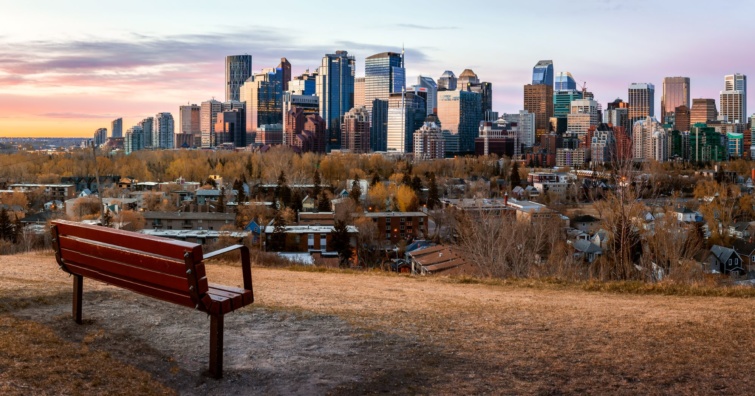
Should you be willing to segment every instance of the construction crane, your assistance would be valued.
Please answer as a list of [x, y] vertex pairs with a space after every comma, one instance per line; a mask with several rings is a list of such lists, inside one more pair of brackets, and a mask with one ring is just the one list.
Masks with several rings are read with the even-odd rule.
[[585, 98], [585, 95], [587, 91], [587, 82], [585, 81], [584, 80], [583, 84], [577, 84], [579, 85], [581, 89], [583, 94], [583, 98]]

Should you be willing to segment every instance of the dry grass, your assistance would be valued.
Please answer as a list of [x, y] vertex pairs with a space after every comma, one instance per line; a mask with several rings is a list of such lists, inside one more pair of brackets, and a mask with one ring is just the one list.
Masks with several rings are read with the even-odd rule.
[[[507, 394], [749, 394], [754, 385], [755, 355], [751, 349], [755, 342], [755, 301], [750, 291], [737, 288], [682, 287], [671, 284], [652, 285], [628, 283], [568, 283], [555, 280], [484, 280], [468, 278], [422, 278], [328, 269], [323, 272], [295, 271], [254, 267], [255, 305], [298, 315], [335, 315], [368, 334], [380, 334], [413, 346], [407, 353], [414, 366], [388, 391], [393, 393], [458, 394], [482, 393]], [[28, 303], [49, 303], [70, 290], [70, 282], [46, 256], [21, 265], [0, 257], [0, 293], [20, 293], [26, 297], [7, 304], [0, 328], [0, 386], [17, 393], [57, 392], [56, 366], [66, 367], [79, 375], [80, 385], [99, 393], [116, 392], [125, 382], [134, 389], [150, 382], [149, 376], [88, 348], [85, 343], [73, 344], [56, 339], [51, 329], [40, 328], [33, 318], [16, 317], [14, 313]], [[240, 272], [236, 266], [210, 265], [207, 272], [214, 282], [240, 285]], [[365, 380], [338, 389], [339, 393], [350, 394], [376, 391], [384, 379], [365, 374]], [[118, 368], [121, 378], [87, 376], [87, 367], [103, 367], [107, 364]], [[24, 328], [23, 348], [11, 350], [17, 327]], [[27, 369], [8, 367], [20, 359]], [[150, 391], [162, 392], [164, 388], [149, 386]], [[37, 386], [28, 392], [17, 386]], [[46, 364], [51, 359], [59, 359], [56, 364]]]

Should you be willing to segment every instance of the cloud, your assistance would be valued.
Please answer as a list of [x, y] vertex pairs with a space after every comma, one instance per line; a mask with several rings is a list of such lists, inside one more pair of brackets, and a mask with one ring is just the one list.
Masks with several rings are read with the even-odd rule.
[[79, 119], [111, 119], [119, 117], [112, 114], [91, 114], [77, 113], [65, 112], [63, 113], [48, 113], [38, 114], [38, 116], [49, 118]]
[[399, 23], [392, 26], [409, 29], [428, 30], [456, 30], [460, 27], [452, 26], [432, 26], [415, 24], [407, 23]]

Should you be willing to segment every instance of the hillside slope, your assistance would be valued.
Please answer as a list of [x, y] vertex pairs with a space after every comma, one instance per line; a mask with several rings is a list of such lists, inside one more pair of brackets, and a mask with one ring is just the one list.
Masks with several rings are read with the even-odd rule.
[[[76, 326], [70, 318], [71, 279], [59, 269], [50, 255], [0, 256], [0, 394], [121, 393], [125, 390], [158, 394], [349, 394], [371, 392], [412, 393], [440, 393], [569, 394], [582, 393], [669, 394], [749, 394], [754, 387], [755, 303], [752, 299], [605, 294], [561, 287], [494, 286], [456, 283], [442, 278], [414, 278], [373, 274], [323, 273], [253, 268], [256, 304], [226, 317], [225, 378], [217, 382], [202, 375], [207, 366], [209, 322], [206, 315], [85, 279], [84, 298], [85, 325]], [[208, 270], [212, 282], [240, 285], [240, 267], [212, 264]]]

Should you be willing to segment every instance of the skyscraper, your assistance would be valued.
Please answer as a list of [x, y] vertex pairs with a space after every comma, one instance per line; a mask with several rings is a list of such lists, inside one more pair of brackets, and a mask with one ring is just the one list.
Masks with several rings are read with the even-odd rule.
[[524, 110], [535, 114], [535, 126], [537, 138], [538, 137], [549, 132], [549, 121], [553, 114], [554, 105], [553, 100], [553, 85], [543, 84], [531, 85], [529, 84], [524, 86]]
[[504, 113], [500, 117], [511, 125], [515, 124], [519, 144], [528, 148], [534, 146], [536, 140], [535, 119], [535, 114], [529, 112], [525, 110], [522, 110], [517, 113], [508, 114]]
[[132, 152], [142, 150], [144, 147], [144, 138], [143, 131], [141, 127], [137, 125], [132, 127], [127, 130], [124, 142], [124, 150], [126, 155], [130, 155]]
[[[191, 146], [197, 146], [201, 145], [200, 106], [193, 104], [179, 106], [179, 133], [192, 135], [191, 142], [192, 140]], [[198, 143], [196, 138], [200, 138]]]
[[218, 113], [215, 127], [216, 141], [216, 145], [220, 145], [226, 143], [231, 143], [235, 147], [246, 147], [246, 124], [245, 117], [247, 112], [242, 109], [235, 109], [230, 111], [225, 111]]
[[222, 111], [222, 103], [216, 100], [212, 99], [201, 103], [200, 114], [201, 145], [201, 146], [207, 148], [215, 146], [215, 133], [214, 129], [217, 118], [217, 114]]
[[365, 107], [356, 107], [352, 109], [344, 115], [341, 130], [342, 135], [341, 142], [341, 149], [346, 150], [351, 153], [366, 153], [370, 152], [370, 116]]
[[159, 146], [154, 144], [153, 141], [154, 117], [148, 117], [139, 122], [140, 123], [136, 124], [142, 128], [143, 138], [143, 144], [144, 148], [148, 148], [152, 147], [159, 148]]
[[658, 149], [654, 149], [654, 138], [659, 131], [665, 133], [661, 124], [655, 118], [647, 117], [645, 119], [636, 121], [633, 125], [632, 134], [632, 146], [633, 158], [636, 160], [647, 160], [654, 159], [658, 161], [663, 161], [669, 157], [666, 151], [665, 159], [661, 150], [664, 146]]
[[645, 118], [654, 116], [654, 85], [647, 83], [632, 83], [629, 87], [628, 91], [629, 115], [629, 123], [633, 126], [636, 121], [645, 119]]
[[406, 85], [403, 54], [391, 52], [384, 52], [367, 57], [365, 61], [365, 106], [371, 116], [371, 129], [370, 133], [372, 150], [377, 151], [386, 151], [387, 145], [388, 101], [392, 93], [400, 93], [405, 89]]
[[257, 132], [262, 125], [282, 124], [283, 112], [282, 100], [283, 74], [282, 70], [278, 68], [270, 68], [256, 74], [248, 79], [241, 88], [241, 98], [246, 107], [246, 131], [251, 132]]
[[480, 93], [482, 102], [482, 111], [483, 115], [492, 111], [492, 84], [488, 82], [481, 82], [476, 74], [470, 69], [465, 69], [459, 77], [457, 88], [463, 90]]
[[414, 142], [413, 143], [414, 161], [419, 161], [437, 159], [442, 159], [445, 155], [445, 142], [442, 135], [441, 129], [434, 121], [427, 119], [419, 129], [414, 132], [413, 138]]
[[454, 73], [450, 70], [446, 70], [441, 76], [438, 80], [437, 85], [439, 90], [457, 90], [457, 84], [458, 80]]
[[579, 137], [581, 141], [586, 141], [585, 139], [588, 131], [592, 126], [596, 126], [600, 123], [600, 119], [599, 115], [600, 111], [600, 105], [595, 101], [591, 99], [580, 99], [572, 101], [570, 112], [567, 117], [567, 130], [574, 133]]
[[122, 118], [118, 118], [114, 120], [113, 120], [111, 124], [111, 138], [119, 138], [123, 137], [123, 122]]
[[321, 65], [318, 69], [316, 88], [316, 93], [319, 99], [320, 107], [320, 115], [325, 121], [328, 132], [328, 140], [330, 148], [340, 148], [340, 131], [341, 117], [354, 106], [354, 88], [355, 60], [354, 56], [349, 56], [347, 51], [336, 51], [336, 54], [326, 54], [322, 59]]
[[94, 136], [94, 143], [95, 147], [99, 147], [100, 145], [104, 144], [107, 139], [107, 129], [105, 128], [99, 128], [95, 131]]
[[420, 75], [417, 78], [417, 85], [415, 85], [415, 91], [426, 92], [426, 96], [427, 114], [437, 114], [437, 102], [438, 86], [434, 80], [430, 77]]
[[285, 91], [289, 89], [289, 83], [292, 79], [291, 70], [291, 65], [287, 58], [283, 57], [277, 68], [281, 70], [282, 76], [282, 90]]
[[559, 91], [565, 91], [576, 90], [577, 87], [576, 82], [570, 72], [561, 72], [556, 76], [555, 81], [554, 91], [558, 92]]
[[554, 69], [552, 60], [540, 60], [533, 68], [532, 85], [549, 85], [553, 90], [554, 82]]
[[240, 101], [240, 95], [239, 90], [244, 83], [252, 74], [252, 55], [235, 55], [235, 56], [226, 56], [225, 73], [226, 88], [225, 91], [225, 100], [228, 101]]
[[718, 116], [718, 112], [716, 108], [716, 104], [714, 99], [702, 98], [697, 98], [692, 100], [692, 106], [690, 112], [690, 124], [693, 125], [699, 123], [705, 124], [707, 122], [716, 120]]
[[666, 77], [663, 81], [663, 90], [661, 100], [661, 123], [668, 123], [667, 114], [675, 112], [676, 108], [683, 105], [689, 108], [690, 104], [690, 78], [686, 77]]
[[415, 131], [421, 127], [426, 116], [426, 104], [423, 98], [413, 93], [392, 93], [389, 99], [388, 106], [387, 137], [387, 151], [403, 153], [409, 153], [413, 152], [413, 136]]
[[746, 76], [738, 73], [725, 76], [725, 89], [720, 94], [720, 114], [726, 116], [729, 122], [743, 124], [747, 124], [747, 105], [746, 101], [747, 97], [747, 91]]
[[446, 150], [450, 152], [465, 153], [474, 152], [475, 146], [475, 139], [479, 133], [479, 124], [483, 119], [481, 95], [475, 92], [457, 90], [455, 91], [441, 91], [438, 95], [438, 118], [441, 124], [446, 142]]
[[365, 96], [365, 77], [356, 77], [354, 84], [354, 108], [362, 107], [366, 107]]
[[690, 109], [686, 105], [682, 105], [675, 108], [675, 118], [674, 129], [682, 132], [690, 130], [691, 122], [690, 124], [691, 117]]
[[152, 147], [162, 149], [172, 149], [174, 146], [174, 120], [172, 114], [168, 112], [164, 112], [160, 113], [157, 113], [154, 118], [154, 122], [152, 134]]

